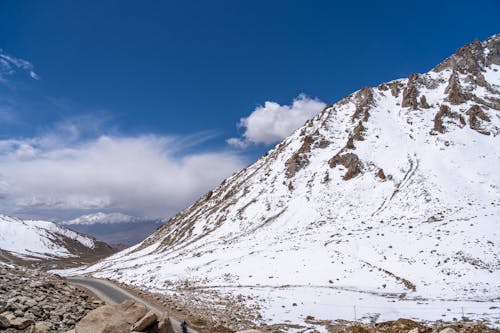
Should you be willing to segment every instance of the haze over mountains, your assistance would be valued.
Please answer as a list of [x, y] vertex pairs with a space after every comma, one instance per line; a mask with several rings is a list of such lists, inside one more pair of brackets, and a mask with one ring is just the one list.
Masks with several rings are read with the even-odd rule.
[[333, 317], [352, 319], [352, 306], [357, 305], [358, 316], [389, 319], [405, 316], [423, 319], [450, 319], [464, 306], [468, 317], [500, 320], [493, 310], [500, 297], [500, 271], [498, 247], [500, 242], [500, 144], [500, 34], [482, 42], [476, 41], [463, 47], [429, 72], [359, 90], [325, 109], [253, 164], [229, 178], [185, 210], [179, 213], [143, 242], [85, 269], [67, 271], [66, 274], [85, 273], [134, 285], [166, 295], [183, 294], [192, 308], [213, 313], [224, 304], [246, 304], [245, 316], [267, 323], [304, 323], [310, 315], [319, 320]]
[[111, 245], [117, 248], [122, 248], [134, 245], [143, 240], [152, 233], [165, 222], [159, 219], [153, 219], [141, 218], [120, 213], [105, 213], [99, 212], [97, 213], [84, 215], [68, 221], [63, 221], [60, 224], [71, 229], [94, 237]]

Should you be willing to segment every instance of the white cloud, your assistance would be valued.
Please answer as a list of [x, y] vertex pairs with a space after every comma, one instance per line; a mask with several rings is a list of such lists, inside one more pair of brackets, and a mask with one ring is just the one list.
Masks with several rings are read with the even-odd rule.
[[175, 213], [212, 188], [225, 178], [243, 167], [245, 163], [239, 155], [223, 151], [183, 154], [184, 149], [189, 145], [189, 138], [148, 135], [131, 137], [117, 136], [103, 136], [83, 141], [75, 140], [71, 135], [66, 139], [68, 131], [56, 132], [39, 137], [17, 140], [0, 140], [0, 212], [25, 215], [72, 217], [97, 210], [122, 212], [140, 216], [166, 217]]
[[31, 78], [36, 80], [40, 80], [40, 76], [34, 71], [34, 66], [29, 62], [25, 60], [18, 58], [12, 56], [6, 53], [0, 48], [0, 82], [5, 82], [7, 81], [6, 77], [9, 76], [14, 75], [18, 69], [19, 69], [27, 73]]
[[272, 144], [277, 142], [288, 136], [295, 130], [326, 107], [326, 104], [317, 99], [312, 99], [302, 94], [293, 101], [291, 106], [287, 105], [281, 105], [277, 103], [268, 101], [262, 106], [257, 107], [248, 117], [240, 119], [238, 127], [245, 128], [242, 138], [231, 138], [225, 141], [229, 144], [238, 148], [244, 148], [251, 144]]

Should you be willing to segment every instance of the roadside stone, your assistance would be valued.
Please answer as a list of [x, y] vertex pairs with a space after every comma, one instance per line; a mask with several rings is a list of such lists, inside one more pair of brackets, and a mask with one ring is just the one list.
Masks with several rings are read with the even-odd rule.
[[94, 310], [90, 312], [76, 324], [75, 328], [78, 333], [119, 333], [130, 332], [132, 325], [144, 316], [147, 312], [145, 305], [141, 303], [127, 300], [122, 303], [117, 305], [106, 305]]
[[174, 333], [174, 331], [172, 327], [172, 324], [170, 320], [167, 316], [163, 315], [162, 315], [158, 321], [158, 333]]
[[157, 322], [157, 315], [152, 311], [150, 311], [145, 315], [137, 322], [133, 325], [132, 330], [135, 331], [143, 332], [144, 331], [155, 323]]

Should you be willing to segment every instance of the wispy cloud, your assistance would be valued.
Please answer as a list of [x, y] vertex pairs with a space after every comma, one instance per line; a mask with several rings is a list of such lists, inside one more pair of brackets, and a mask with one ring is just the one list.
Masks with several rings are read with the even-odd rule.
[[31, 78], [36, 80], [40, 80], [40, 76], [34, 71], [34, 67], [31, 63], [27, 61], [13, 56], [8, 54], [2, 49], [0, 49], [0, 82], [7, 82], [7, 77], [15, 74], [19, 70], [26, 72]]
[[244, 128], [244, 132], [241, 138], [231, 138], [225, 141], [229, 144], [238, 148], [244, 148], [252, 144], [273, 144], [285, 138], [302, 125], [309, 119], [325, 108], [326, 104], [317, 99], [306, 97], [308, 96], [302, 94], [293, 100], [292, 105], [281, 105], [277, 103], [268, 101], [262, 106], [257, 107], [248, 117], [240, 119], [238, 127]]
[[90, 211], [102, 210], [123, 212], [140, 216], [165, 217], [180, 210], [231, 174], [244, 166], [245, 162], [239, 155], [224, 151], [218, 151], [183, 153], [190, 144], [189, 139], [170, 136], [146, 135], [134, 136], [102, 135], [89, 139], [81, 139], [77, 133], [82, 130], [62, 126], [58, 129], [38, 137], [20, 139], [0, 140], [0, 211], [21, 214], [60, 216], [74, 217]]

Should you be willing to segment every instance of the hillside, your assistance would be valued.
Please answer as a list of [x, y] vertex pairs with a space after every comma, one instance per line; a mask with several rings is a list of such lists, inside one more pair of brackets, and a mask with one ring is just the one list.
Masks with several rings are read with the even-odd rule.
[[34, 267], [47, 267], [49, 268], [74, 266], [95, 261], [114, 252], [112, 248], [106, 244], [95, 239], [68, 229], [48, 221], [22, 220], [11, 216], [0, 215], [0, 261], [14, 263]]
[[253, 164], [228, 179], [172, 219], [142, 243], [119, 253], [96, 265], [69, 273], [88, 273], [151, 290], [201, 313], [230, 313], [224, 323], [236, 328], [241, 317], [252, 318], [257, 323], [286, 323], [300, 327], [322, 326], [323, 320], [363, 318], [368, 319], [409, 317], [433, 320], [467, 316], [499, 323], [500, 271], [500, 141], [500, 34], [482, 42], [476, 41], [463, 47], [429, 72], [362, 89], [329, 106]]

